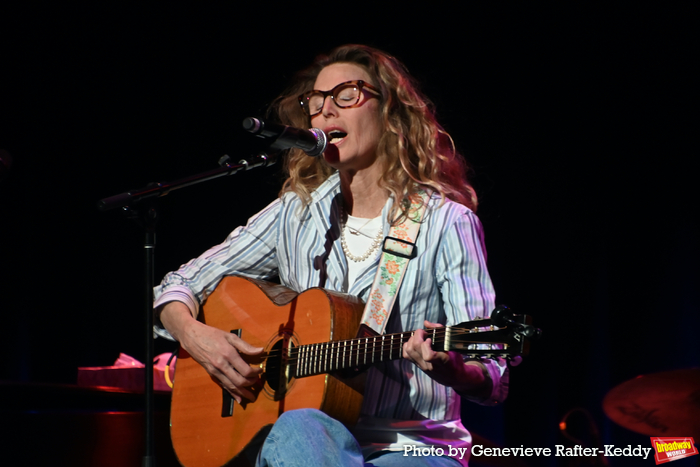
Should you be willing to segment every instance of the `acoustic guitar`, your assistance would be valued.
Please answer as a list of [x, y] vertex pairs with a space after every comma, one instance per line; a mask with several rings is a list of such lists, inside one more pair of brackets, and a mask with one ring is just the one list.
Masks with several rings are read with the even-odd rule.
[[[182, 347], [178, 358], [171, 405], [171, 437], [178, 460], [185, 467], [253, 466], [258, 449], [272, 425], [283, 412], [303, 408], [317, 408], [350, 427], [358, 418], [362, 402], [365, 368], [375, 363], [402, 358], [402, 347], [413, 332], [380, 335], [358, 334], [358, 326], [364, 307], [360, 299], [315, 287], [299, 294], [283, 286], [239, 277], [225, 277], [208, 298], [198, 317], [206, 324], [238, 335], [250, 344], [266, 348], [262, 356], [245, 358], [252, 364], [261, 364], [264, 371], [259, 383], [251, 389], [258, 396], [255, 401], [235, 405], [233, 399]], [[435, 350], [442, 351], [456, 350], [472, 357], [509, 358], [527, 353], [528, 342], [522, 331], [529, 319], [523, 315], [511, 315], [507, 327], [495, 327], [491, 318], [428, 331]]]

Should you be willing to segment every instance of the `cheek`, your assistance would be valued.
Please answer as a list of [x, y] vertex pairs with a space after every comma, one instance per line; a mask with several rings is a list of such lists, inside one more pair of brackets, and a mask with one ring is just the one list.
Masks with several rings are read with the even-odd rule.
[[379, 122], [375, 119], [368, 119], [366, 124], [363, 129], [362, 134], [362, 139], [364, 144], [370, 146], [376, 146], [381, 138], [381, 131]]
[[373, 142], [378, 142], [381, 136], [383, 127], [379, 113], [379, 110], [373, 100], [372, 102], [371, 109], [367, 118], [363, 120], [364, 131], [362, 132], [366, 135], [367, 139]]

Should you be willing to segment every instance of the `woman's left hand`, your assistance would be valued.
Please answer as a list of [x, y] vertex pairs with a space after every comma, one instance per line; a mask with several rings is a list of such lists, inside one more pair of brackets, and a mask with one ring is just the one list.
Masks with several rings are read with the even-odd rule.
[[[485, 375], [485, 366], [477, 361], [464, 362], [463, 357], [457, 352], [452, 351], [448, 352], [436, 351], [432, 349], [432, 341], [426, 330], [416, 330], [413, 335], [403, 346], [403, 357], [411, 361], [438, 383], [454, 388], [460, 394], [478, 397], [489, 397], [492, 382]], [[423, 321], [427, 330], [429, 330], [444, 327], [440, 324]]]

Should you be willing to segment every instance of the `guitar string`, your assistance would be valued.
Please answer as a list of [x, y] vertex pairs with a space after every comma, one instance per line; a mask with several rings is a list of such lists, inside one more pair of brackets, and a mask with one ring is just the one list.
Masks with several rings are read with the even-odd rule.
[[[402, 350], [399, 346], [392, 349], [386, 348], [383, 351], [354, 353], [348, 351], [344, 357], [337, 353], [332, 353], [328, 355], [322, 352], [305, 354], [303, 357], [299, 356], [292, 357], [286, 360], [287, 364], [293, 364], [299, 361], [303, 361], [312, 360], [322, 356], [327, 357], [331, 357], [327, 360], [332, 367], [333, 360], [342, 359], [342, 364], [351, 366], [356, 359], [364, 355], [377, 357], [381, 359], [388, 358], [394, 350], [396, 358], [391, 359], [398, 359], [403, 358], [399, 351]], [[466, 353], [472, 353], [478, 355], [483, 355], [485, 354], [505, 357], [512, 356], [508, 350], [495, 348], [493, 349], [464, 349]]]
[[[387, 353], [388, 352], [397, 352], [403, 349], [403, 343], [398, 343], [394, 345], [383, 346], [379, 348], [371, 349], [360, 346], [353, 346], [342, 348], [332, 347], [314, 349], [306, 348], [302, 348], [307, 354], [303, 357], [298, 357], [301, 347], [293, 349], [289, 352], [291, 354], [287, 360], [289, 362], [293, 361], [298, 358], [315, 358], [321, 356], [326, 356], [330, 354], [336, 358], [339, 353], [345, 352], [354, 356], [367, 354], [367, 355]], [[496, 352], [506, 354], [511, 353], [506, 349], [495, 348], [487, 349], [482, 349], [477, 348], [473, 349], [462, 349], [480, 353], [489, 353]], [[264, 360], [278, 357], [279, 352], [271, 352], [261, 357]], [[503, 343], [496, 342], [492, 343], [474, 342], [466, 342], [467, 345], [475, 344], [492, 345], [503, 345]]]
[[[301, 377], [327, 373], [333, 371], [359, 366], [361, 356], [372, 356], [370, 364], [375, 362], [377, 358], [382, 362], [385, 358], [395, 360], [403, 358], [402, 354], [400, 353], [401, 347], [394, 346], [392, 347], [386, 347], [382, 350], [371, 352], [362, 353], [349, 351], [341, 357], [340, 353], [331, 352], [330, 359], [327, 352], [320, 350], [307, 352], [305, 355], [301, 356], [292, 357], [287, 360], [287, 365], [295, 370], [303, 369], [295, 375]], [[506, 358], [513, 357], [512, 353], [506, 350], [495, 348], [497, 349], [465, 349], [471, 354], [478, 357], [483, 355], [496, 356]], [[319, 357], [326, 357], [326, 360], [322, 362], [318, 361]], [[361, 365], [364, 365], [367, 359], [363, 357]], [[396, 351], [396, 357], [391, 356], [393, 351]], [[312, 370], [311, 365], [318, 365], [318, 369], [314, 366]], [[305, 370], [304, 365], [310, 365]]]
[[[336, 349], [306, 349], [305, 355], [300, 355], [299, 348], [292, 350], [291, 355], [286, 361], [288, 365], [296, 365], [299, 361], [306, 362], [318, 361], [319, 358], [325, 358], [325, 362], [321, 362], [327, 367], [338, 368], [357, 366], [352, 363], [358, 363], [361, 356], [372, 356], [373, 363], [378, 357], [380, 361], [385, 358], [398, 359], [403, 358], [402, 353], [402, 343], [395, 345], [371, 350], [359, 348], [344, 349], [341, 357], [341, 351]], [[507, 358], [513, 356], [513, 352], [507, 349], [493, 348], [481, 349], [477, 348], [467, 349], [463, 352], [479, 356], [484, 355], [498, 356]], [[501, 343], [486, 343], [486, 345], [496, 345]], [[483, 344], [483, 342], [469, 342], [473, 344]], [[363, 364], [368, 358], [363, 358]], [[392, 357], [395, 351], [396, 358]], [[332, 363], [335, 359], [335, 365]], [[339, 363], [339, 359], [343, 361]]]
[[[337, 362], [334, 364], [333, 359], [327, 360], [328, 363], [322, 362], [315, 362], [320, 365], [318, 369], [309, 369], [301, 371], [297, 376], [310, 376], [316, 374], [321, 374], [343, 369], [357, 367], [359, 362], [354, 362], [356, 355], [347, 355], [342, 362]], [[485, 354], [491, 356], [496, 356], [506, 358], [513, 357], [508, 353], [497, 349], [480, 351], [476, 349], [472, 351], [475, 356], [481, 356]], [[296, 369], [298, 368], [299, 359], [291, 359], [288, 363], [291, 368]], [[310, 365], [314, 363], [314, 361], [307, 356], [305, 359], [301, 359], [301, 363], [306, 363]], [[380, 360], [389, 356], [386, 351], [380, 356]], [[393, 361], [402, 358], [398, 353], [396, 358], [392, 358]], [[364, 366], [364, 361], [358, 365]]]
[[[288, 351], [297, 353], [299, 349], [304, 348], [313, 355], [328, 352], [328, 344], [339, 344], [335, 348], [343, 348], [347, 351], [351, 352], [356, 349], [361, 349], [361, 347], [370, 345], [370, 342], [366, 342], [363, 337], [354, 339], [339, 341], [334, 341], [296, 346]], [[377, 351], [395, 349], [402, 347], [404, 338], [410, 338], [410, 333], [399, 333], [384, 336], [386, 337], [379, 344], [381, 349], [375, 349]], [[479, 333], [459, 328], [452, 328], [452, 338], [481, 334]], [[458, 342], [458, 343], [479, 344], [493, 345], [498, 344], [506, 344], [503, 342], [484, 342], [481, 340], [470, 341], [472, 340]], [[434, 336], [441, 339], [445, 336], [446, 332], [445, 328], [435, 331]], [[268, 358], [281, 352], [281, 349], [275, 349], [264, 355], [263, 358]], [[399, 340], [392, 346], [385, 345], [388, 337], [390, 341], [393, 335], [395, 340]], [[320, 349], [312, 350], [309, 347], [319, 345], [326, 346]], [[434, 343], [442, 344], [444, 341], [435, 340]], [[345, 343], [349, 343], [349, 349], [347, 344]]]

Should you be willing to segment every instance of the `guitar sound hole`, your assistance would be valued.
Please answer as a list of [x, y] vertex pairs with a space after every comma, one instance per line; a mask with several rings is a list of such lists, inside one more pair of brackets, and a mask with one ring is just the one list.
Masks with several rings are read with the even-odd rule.
[[275, 336], [274, 342], [268, 348], [269, 355], [266, 361], [265, 368], [265, 381], [264, 392], [269, 396], [275, 400], [281, 400], [290, 388], [293, 382], [293, 378], [290, 378], [287, 373], [288, 355], [289, 349], [293, 348], [296, 340], [293, 336], [287, 335], [283, 335], [283, 337]]

